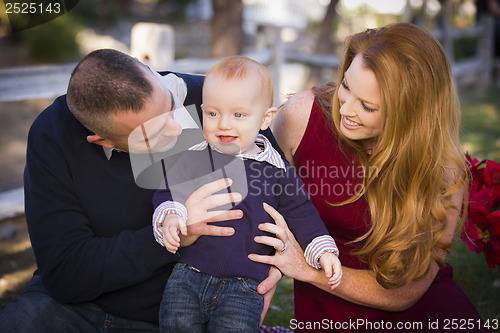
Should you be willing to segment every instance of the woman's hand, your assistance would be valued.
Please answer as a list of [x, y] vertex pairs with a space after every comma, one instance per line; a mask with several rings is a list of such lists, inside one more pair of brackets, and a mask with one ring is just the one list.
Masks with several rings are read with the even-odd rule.
[[[386, 289], [378, 284], [372, 271], [361, 269], [354, 269], [343, 266], [342, 280], [336, 288], [332, 291], [329, 280], [323, 272], [308, 265], [303, 255], [303, 251], [288, 228], [283, 216], [270, 206], [264, 204], [264, 209], [275, 221], [276, 225], [270, 223], [260, 224], [259, 229], [276, 234], [277, 238], [265, 236], [256, 237], [254, 241], [274, 247], [277, 251], [275, 255], [269, 256], [250, 254], [249, 259], [258, 262], [274, 265], [284, 274], [297, 280], [312, 284], [318, 288], [354, 303], [387, 311], [402, 311], [407, 309], [416, 302], [427, 289], [437, 272], [437, 266], [434, 262], [427, 277], [419, 281], [412, 282], [405, 286], [395, 289]], [[279, 253], [284, 248], [283, 244], [287, 244], [286, 251]], [[266, 283], [267, 278], [259, 287]], [[272, 287], [271, 283], [264, 285]]]

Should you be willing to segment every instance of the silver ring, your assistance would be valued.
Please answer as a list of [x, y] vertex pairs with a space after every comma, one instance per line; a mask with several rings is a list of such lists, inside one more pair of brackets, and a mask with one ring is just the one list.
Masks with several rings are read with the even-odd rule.
[[286, 243], [282, 241], [283, 245], [283, 249], [276, 252], [280, 253], [278, 254], [283, 254], [287, 249], [287, 243]]

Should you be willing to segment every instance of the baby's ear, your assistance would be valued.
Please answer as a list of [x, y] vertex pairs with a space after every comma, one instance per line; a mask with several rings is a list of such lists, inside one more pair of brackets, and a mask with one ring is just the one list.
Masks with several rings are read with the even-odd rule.
[[267, 129], [270, 125], [272, 121], [275, 117], [277, 113], [277, 109], [275, 107], [271, 107], [265, 112], [262, 123], [261, 128], [261, 130], [263, 130]]

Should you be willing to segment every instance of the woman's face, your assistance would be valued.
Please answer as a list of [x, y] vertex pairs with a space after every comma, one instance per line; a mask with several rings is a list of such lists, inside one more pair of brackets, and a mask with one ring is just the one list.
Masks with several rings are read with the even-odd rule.
[[340, 104], [341, 126], [341, 132], [348, 138], [352, 140], [361, 140], [366, 149], [374, 149], [380, 132], [381, 124], [380, 99], [380, 88], [373, 71], [364, 67], [362, 56], [358, 54], [355, 58], [346, 72], [338, 91], [338, 96]]

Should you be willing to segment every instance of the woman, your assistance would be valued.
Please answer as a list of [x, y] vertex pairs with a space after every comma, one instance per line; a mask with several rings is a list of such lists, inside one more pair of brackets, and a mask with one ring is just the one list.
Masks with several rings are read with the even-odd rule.
[[433, 36], [415, 25], [400, 23], [355, 34], [347, 40], [338, 84], [321, 87], [295, 95], [279, 111], [273, 131], [288, 160], [295, 166], [330, 232], [338, 242], [344, 274], [340, 286], [332, 291], [325, 276], [307, 267], [296, 244], [281, 216], [274, 209], [266, 208], [278, 225], [264, 224], [261, 229], [277, 234], [278, 238], [259, 237], [256, 241], [280, 248], [281, 240], [289, 249], [272, 257], [251, 255], [251, 259], [277, 266], [283, 273], [295, 279], [295, 320], [290, 324], [296, 331], [330, 329], [362, 331], [403, 329], [420, 332], [451, 328], [452, 323], [464, 323], [469, 331], [480, 331], [482, 327], [479, 315], [465, 295], [452, 281], [452, 268], [443, 262], [452, 240], [466, 195], [467, 169], [459, 144], [459, 108], [449, 63], [443, 49]]

